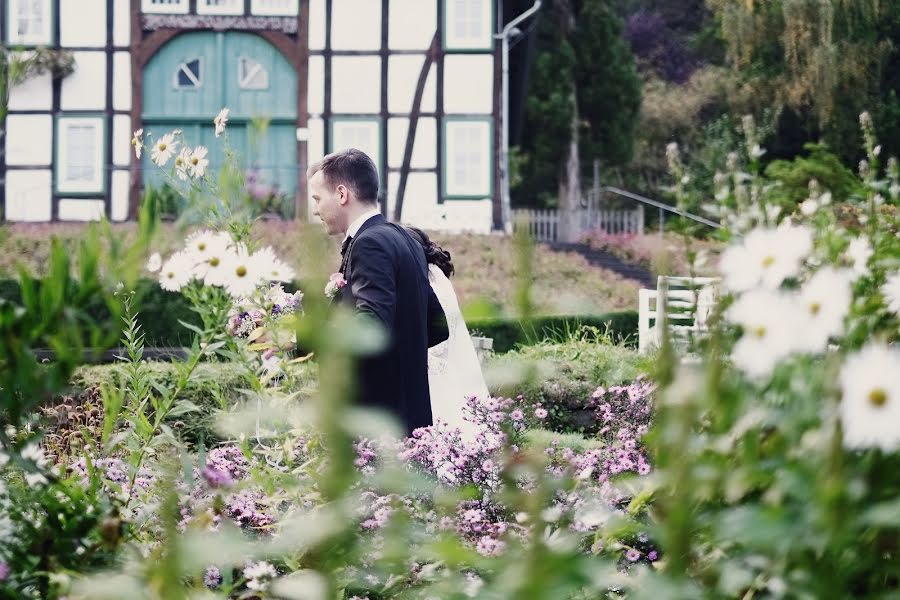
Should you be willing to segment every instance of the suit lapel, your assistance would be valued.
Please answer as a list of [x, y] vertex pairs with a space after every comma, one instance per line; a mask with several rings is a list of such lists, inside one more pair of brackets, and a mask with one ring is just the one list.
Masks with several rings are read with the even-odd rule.
[[351, 286], [352, 272], [350, 267], [353, 248], [360, 235], [368, 229], [382, 224], [387, 222], [383, 215], [379, 214], [367, 219], [352, 238], [345, 254], [342, 258], [341, 268], [340, 271], [348, 284], [339, 291], [336, 298], [339, 302], [344, 300], [346, 295], [349, 298], [347, 291]]

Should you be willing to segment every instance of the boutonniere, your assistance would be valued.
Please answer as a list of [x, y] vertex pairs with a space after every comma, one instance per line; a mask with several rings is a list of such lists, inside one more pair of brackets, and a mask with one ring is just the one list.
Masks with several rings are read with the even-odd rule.
[[346, 286], [347, 282], [344, 277], [343, 274], [338, 272], [331, 275], [329, 280], [325, 287], [324, 294], [329, 299], [333, 299], [338, 292], [344, 287]]

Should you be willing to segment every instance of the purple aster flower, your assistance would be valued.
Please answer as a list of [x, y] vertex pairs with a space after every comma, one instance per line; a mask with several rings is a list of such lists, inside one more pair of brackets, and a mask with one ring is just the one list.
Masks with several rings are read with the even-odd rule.
[[535, 417], [542, 420], [546, 418], [548, 414], [547, 410], [543, 408], [537, 408], [535, 411]]
[[648, 553], [648, 559], [652, 562], [657, 560], [658, 556], [658, 555], [656, 551], [652, 551]]
[[629, 549], [626, 553], [626, 559], [631, 562], [636, 562], [641, 556], [639, 551], [635, 549]]
[[234, 483], [234, 481], [230, 474], [226, 471], [220, 470], [214, 467], [207, 466], [202, 471], [202, 475], [207, 483], [212, 488], [226, 488], [231, 487]]
[[214, 566], [208, 567], [204, 576], [204, 583], [208, 589], [215, 589], [221, 584], [222, 578], [220, 572], [218, 568]]
[[0, 582], [5, 581], [9, 576], [11, 571], [9, 566], [5, 561], [0, 561]]

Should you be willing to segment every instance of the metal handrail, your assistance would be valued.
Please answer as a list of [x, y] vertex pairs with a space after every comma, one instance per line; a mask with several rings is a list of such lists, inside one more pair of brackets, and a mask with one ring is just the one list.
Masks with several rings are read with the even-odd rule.
[[719, 223], [715, 222], [700, 216], [643, 196], [612, 186], [602, 186], [600, 190], [605, 191], [637, 201], [657, 208], [663, 211], [667, 211], [698, 222], [718, 229], [724, 227]]

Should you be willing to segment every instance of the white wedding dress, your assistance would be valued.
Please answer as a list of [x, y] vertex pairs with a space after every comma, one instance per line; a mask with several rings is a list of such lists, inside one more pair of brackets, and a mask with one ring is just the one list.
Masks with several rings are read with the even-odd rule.
[[437, 266], [429, 264], [429, 281], [445, 313], [449, 330], [449, 338], [430, 349], [428, 355], [428, 372], [433, 422], [442, 421], [460, 430], [467, 438], [477, 433], [477, 425], [463, 419], [463, 409], [469, 396], [476, 396], [485, 400], [488, 396], [488, 391], [474, 346], [464, 320], [451, 282]]

